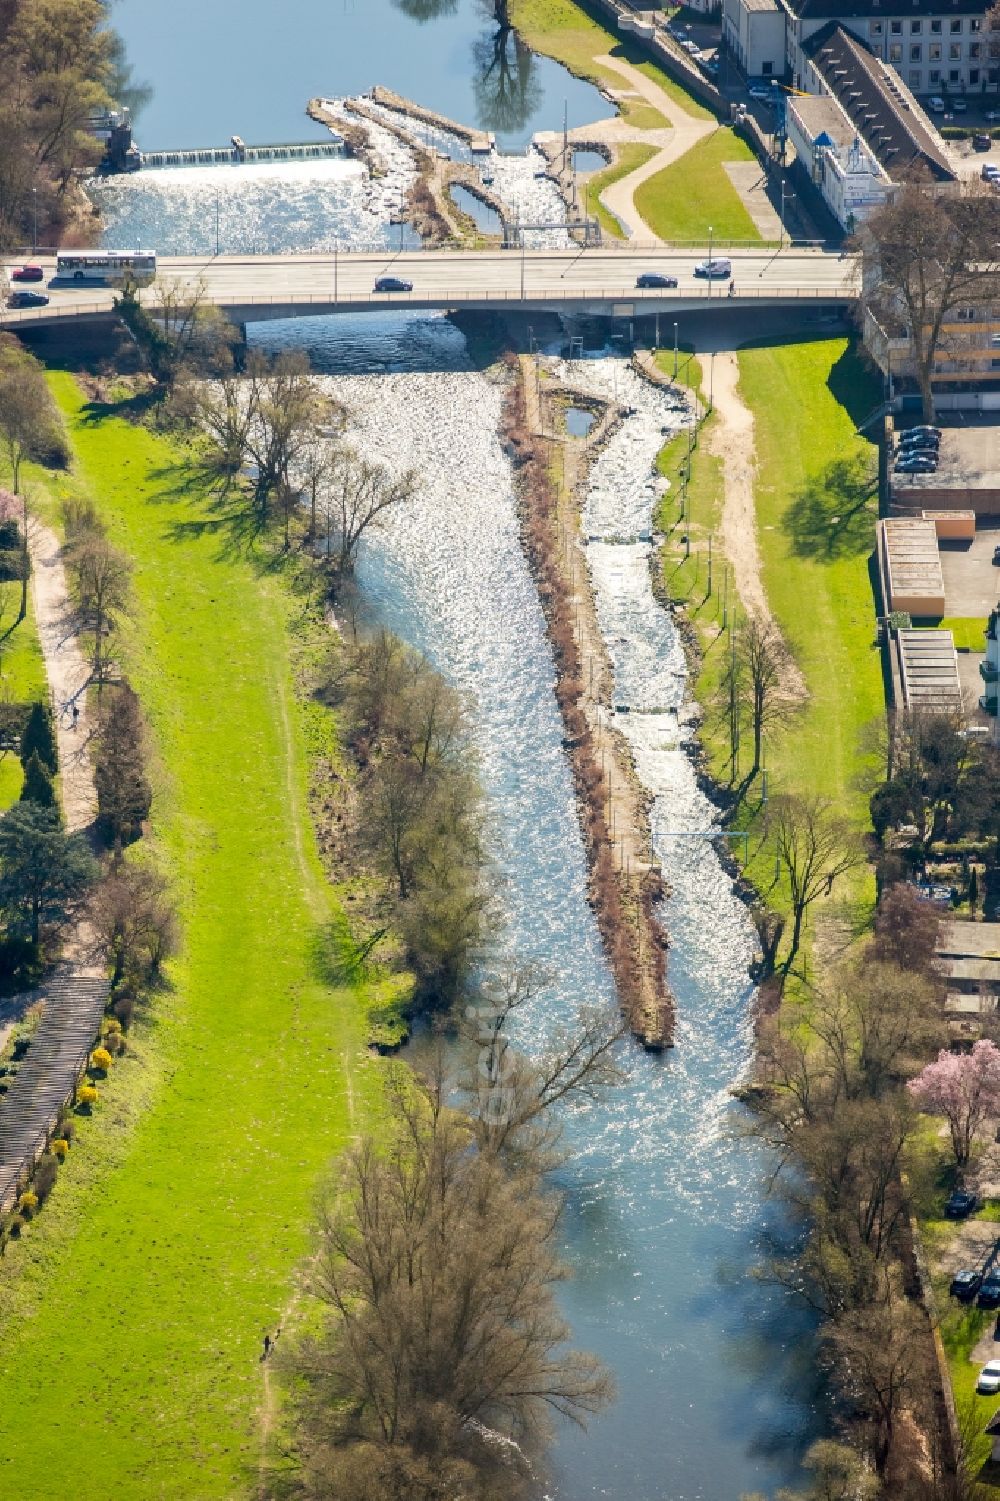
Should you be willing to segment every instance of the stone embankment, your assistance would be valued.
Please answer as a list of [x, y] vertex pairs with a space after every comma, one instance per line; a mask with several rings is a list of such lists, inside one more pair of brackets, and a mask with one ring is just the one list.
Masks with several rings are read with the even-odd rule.
[[614, 726], [611, 706], [612, 674], [603, 643], [580, 541], [580, 499], [589, 461], [616, 426], [621, 414], [607, 405], [589, 440], [572, 440], [561, 428], [561, 402], [576, 400], [575, 394], [548, 383], [543, 397], [531, 362], [520, 360], [505, 405], [503, 432], [517, 470], [523, 541], [543, 606], [557, 670], [557, 695], [565, 727], [589, 869], [589, 893], [629, 1028], [649, 1051], [672, 1046], [676, 1007], [666, 981], [666, 937], [656, 911], [665, 893], [659, 866], [651, 859], [650, 796], [636, 777], [629, 747]]

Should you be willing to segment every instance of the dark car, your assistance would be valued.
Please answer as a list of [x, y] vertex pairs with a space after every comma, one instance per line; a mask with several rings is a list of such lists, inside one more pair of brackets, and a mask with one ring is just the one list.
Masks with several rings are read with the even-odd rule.
[[979, 1291], [982, 1281], [981, 1274], [973, 1270], [965, 1269], [956, 1273], [951, 1282], [949, 1290], [951, 1295], [964, 1302], [971, 1302]]
[[44, 278], [44, 272], [42, 267], [34, 264], [29, 264], [15, 269], [11, 272], [10, 279], [16, 282], [41, 282]]
[[894, 465], [894, 472], [908, 474], [928, 474], [936, 472], [937, 466], [936, 458], [914, 455], [897, 459]]
[[944, 1205], [944, 1215], [949, 1218], [962, 1219], [973, 1213], [979, 1208], [980, 1202], [978, 1196], [974, 1193], [962, 1190], [955, 1190], [949, 1197]]
[[920, 429], [912, 429], [902, 432], [899, 436], [900, 446], [906, 446], [939, 447], [941, 442], [941, 435], [934, 432]]
[[393, 276], [382, 276], [375, 281], [374, 292], [413, 292], [413, 282]]
[[637, 288], [676, 288], [678, 284], [677, 278], [672, 276], [659, 273], [648, 272], [638, 275], [636, 282]]
[[989, 151], [993, 144], [991, 136], [986, 133], [977, 132], [973, 134], [972, 139], [973, 149], [979, 151]]
[[900, 459], [907, 459], [917, 457], [932, 459], [937, 461], [939, 457], [939, 445], [932, 440], [924, 439], [919, 439], [909, 443], [901, 443], [897, 450], [896, 457]]
[[978, 1294], [977, 1301], [980, 1307], [993, 1308], [1000, 1306], [1000, 1272], [991, 1271], [982, 1281]]
[[996, 546], [994, 550], [992, 560], [993, 566], [1000, 566], [1000, 546]]
[[39, 293], [24, 291], [19, 291], [9, 294], [8, 305], [13, 308], [35, 307], [47, 305], [50, 301], [47, 295]]
[[925, 434], [940, 438], [941, 434], [941, 430], [939, 427], [927, 424], [918, 424], [906, 430], [907, 435]]

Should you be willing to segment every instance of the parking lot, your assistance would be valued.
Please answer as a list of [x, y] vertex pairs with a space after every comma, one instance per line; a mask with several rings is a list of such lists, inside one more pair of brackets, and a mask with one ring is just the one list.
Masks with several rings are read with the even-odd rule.
[[1000, 596], [1000, 569], [992, 564], [993, 551], [1000, 543], [1000, 518], [979, 518], [976, 535], [972, 543], [941, 541], [940, 558], [945, 586], [946, 617], [985, 618], [996, 605]]

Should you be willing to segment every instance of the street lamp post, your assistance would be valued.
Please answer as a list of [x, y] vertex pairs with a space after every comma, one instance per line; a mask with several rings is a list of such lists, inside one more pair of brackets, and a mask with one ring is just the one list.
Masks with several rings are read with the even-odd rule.
[[786, 190], [785, 179], [782, 178], [780, 184], [779, 230], [779, 250], [783, 248], [785, 228], [784, 209]]
[[678, 372], [679, 345], [678, 338], [678, 322], [675, 320], [673, 325], [674, 331], [674, 353], [673, 378], [676, 382]]
[[707, 278], [708, 284], [708, 297], [711, 298], [712, 292], [712, 281], [711, 268], [713, 245], [713, 228], [710, 224], [708, 231], [709, 239], [708, 267], [709, 273]]
[[220, 199], [219, 190], [216, 188], [215, 203], [216, 250], [216, 258], [220, 253]]
[[709, 402], [709, 412], [714, 411], [714, 367], [715, 351], [712, 350], [710, 360], [710, 379]]
[[33, 254], [37, 249], [37, 187], [32, 187], [33, 207]]
[[339, 245], [339, 238], [335, 238], [334, 245], [334, 301], [337, 302], [339, 294], [338, 284], [339, 276], [339, 259], [338, 255]]
[[523, 305], [525, 294], [525, 239], [523, 226], [519, 226], [520, 232], [520, 248], [521, 252], [520, 267], [520, 298]]

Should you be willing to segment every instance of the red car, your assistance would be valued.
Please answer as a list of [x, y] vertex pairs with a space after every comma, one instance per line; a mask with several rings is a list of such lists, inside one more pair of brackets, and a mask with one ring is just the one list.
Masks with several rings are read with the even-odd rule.
[[44, 278], [43, 267], [29, 264], [16, 269], [11, 272], [11, 280], [17, 282], [41, 282]]

